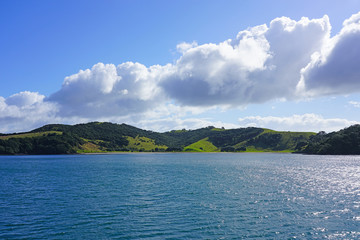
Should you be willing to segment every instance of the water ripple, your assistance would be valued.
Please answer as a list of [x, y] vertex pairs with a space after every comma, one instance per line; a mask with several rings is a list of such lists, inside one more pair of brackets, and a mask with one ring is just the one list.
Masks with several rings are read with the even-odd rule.
[[124, 154], [122, 155], [70, 156], [32, 156], [0, 157], [0, 239], [254, 239], [360, 239], [360, 156], [309, 156], [281, 154]]

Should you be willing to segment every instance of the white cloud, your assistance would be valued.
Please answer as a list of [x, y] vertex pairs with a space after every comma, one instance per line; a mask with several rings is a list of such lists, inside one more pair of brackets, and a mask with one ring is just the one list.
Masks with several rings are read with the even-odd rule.
[[9, 105], [14, 105], [18, 107], [30, 106], [39, 102], [42, 102], [45, 97], [45, 96], [38, 94], [40, 93], [34, 92], [25, 91], [23, 92], [22, 92], [15, 94], [12, 95], [6, 99], [6, 104]]
[[93, 118], [100, 117], [123, 116], [151, 111], [160, 106], [172, 102], [179, 106], [210, 107], [218, 106], [227, 107], [238, 107], [253, 103], [261, 103], [275, 99], [296, 99], [296, 88], [299, 83], [301, 72], [309, 63], [314, 55], [322, 49], [324, 44], [329, 40], [331, 26], [328, 17], [310, 20], [306, 18], [296, 21], [285, 17], [274, 19], [269, 26], [261, 25], [239, 32], [235, 39], [230, 39], [218, 44], [181, 43], [176, 48], [183, 54], [174, 65], [170, 64], [163, 66], [156, 65], [147, 67], [139, 63], [128, 62], [118, 65], [98, 63], [91, 68], [65, 78], [62, 88], [46, 100], [58, 103], [60, 107], [59, 116], [64, 117], [72, 116]]
[[288, 131], [311, 131], [316, 132], [321, 130], [327, 132], [336, 131], [355, 124], [359, 124], [360, 122], [356, 121], [350, 121], [346, 119], [334, 118], [324, 118], [320, 115], [314, 114], [305, 114], [303, 115], [294, 115], [286, 117], [282, 117], [268, 116], [264, 117], [260, 116], [250, 116], [238, 119], [240, 125], [245, 126], [261, 127], [275, 130]]
[[[328, 16], [318, 19], [309, 19], [304, 17], [297, 21], [284, 17], [274, 19], [269, 25], [260, 25], [239, 32], [235, 38], [226, 40], [217, 44], [213, 43], [199, 45], [195, 42], [178, 44], [177, 49], [181, 55], [175, 63], [162, 66], [158, 65], [147, 67], [139, 63], [128, 62], [117, 65], [97, 63], [91, 69], [81, 70], [77, 73], [65, 78], [61, 89], [47, 97], [34, 92], [21, 92], [6, 98], [0, 98], [0, 121], [2, 125], [1, 132], [11, 128], [18, 129], [21, 125], [27, 130], [37, 123], [60, 121], [72, 123], [80, 121], [100, 120], [143, 124], [148, 127], [150, 123], [169, 123], [163, 129], [176, 126], [188, 128], [194, 128], [212, 122], [204, 119], [197, 120], [192, 116], [211, 109], [237, 108], [256, 103], [261, 103], [276, 99], [288, 100], [299, 99], [309, 96], [314, 97], [326, 94], [345, 94], [360, 91], [360, 12], [345, 20], [343, 28], [335, 37], [330, 37], [331, 26]], [[240, 121], [258, 124], [267, 122], [277, 128], [276, 122], [282, 122], [289, 130], [312, 129], [331, 129], [340, 128], [352, 122], [341, 119], [324, 119], [320, 116], [311, 114], [288, 118], [264, 117], [249, 117]], [[27, 121], [32, 126], [24, 126]], [[310, 125], [303, 124], [308, 120]]]
[[186, 52], [188, 50], [197, 46], [198, 46], [197, 42], [193, 41], [195, 42], [190, 43], [186, 43], [186, 42], [181, 43], [176, 46], [178, 52], [182, 53], [182, 54]]
[[354, 107], [356, 108], [360, 108], [360, 102], [354, 101], [349, 101], [348, 103]]
[[323, 18], [310, 20], [304, 17], [298, 22], [285, 17], [276, 19], [271, 22], [269, 27], [263, 24], [238, 33], [236, 38], [216, 44], [205, 44], [192, 47], [187, 46], [186, 50], [175, 65], [176, 71], [163, 80], [160, 84], [168, 96], [183, 105], [202, 106], [227, 105], [236, 106], [254, 103], [261, 103], [269, 100], [283, 98], [294, 99], [296, 87], [300, 79], [300, 71], [310, 62], [312, 54], [320, 49], [329, 36], [331, 28], [328, 17], [324, 16]]
[[152, 66], [148, 68], [143, 65], [138, 63], [127, 62], [117, 66], [110, 64], [99, 63], [93, 66], [92, 69], [82, 70], [78, 73], [65, 78], [62, 88], [47, 99], [49, 101], [58, 103], [60, 107], [59, 117], [69, 117], [73, 116], [89, 118], [103, 117], [122, 116], [140, 113], [157, 106], [159, 102], [161, 103], [163, 98], [161, 93], [162, 91], [158, 86], [157, 82], [171, 69], [171, 65], [161, 66]]
[[[176, 100], [179, 104], [194, 106], [206, 106], [227, 104], [231, 104], [237, 101], [237, 98], [246, 98], [246, 90], [252, 85], [247, 79], [249, 72], [264, 68], [264, 63], [268, 56], [267, 51], [268, 46], [265, 40], [260, 36], [246, 36], [239, 40], [237, 45], [232, 45], [232, 41], [226, 41], [219, 44], [205, 44], [188, 49], [175, 64], [176, 71], [161, 82], [161, 86], [169, 97]], [[258, 33], [249, 31], [248, 35], [255, 35]], [[248, 56], [256, 55], [250, 60]]]
[[136, 123], [136, 125], [144, 129], [155, 130], [153, 131], [163, 132], [173, 130], [188, 129], [186, 130], [193, 129], [191, 130], [205, 127], [212, 126], [220, 128], [223, 127], [227, 129], [238, 128], [241, 126], [235, 124], [218, 121], [213, 121], [209, 119], [197, 118], [183, 118], [169, 117], [164, 118], [150, 119], [144, 119]]
[[360, 91], [360, 12], [353, 15], [343, 23], [343, 27], [339, 34], [328, 40], [326, 44], [323, 45], [321, 51], [314, 53], [312, 60], [302, 71], [302, 76], [298, 87], [298, 91], [302, 91], [311, 96], [342, 94], [348, 94]]
[[38, 93], [25, 91], [13, 95], [7, 98], [0, 97], [0, 132], [6, 133], [7, 132], [13, 132], [20, 131], [29, 130], [33, 128], [38, 127], [49, 122], [55, 122], [56, 118], [55, 116], [58, 109], [57, 104], [44, 101], [45, 96], [41, 95]]

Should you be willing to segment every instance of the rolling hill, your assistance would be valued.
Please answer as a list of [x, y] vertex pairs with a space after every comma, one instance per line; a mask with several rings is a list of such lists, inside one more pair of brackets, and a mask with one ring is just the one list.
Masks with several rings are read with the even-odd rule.
[[211, 126], [194, 130], [177, 130], [161, 133], [141, 129], [125, 124], [117, 124], [105, 122], [91, 122], [91, 123], [72, 125], [52, 124], [44, 126], [25, 133], [7, 134], [0, 134], [0, 154], [63, 154], [86, 153], [119, 152], [299, 152], [309, 148], [308, 144], [311, 138], [316, 138], [317, 134], [309, 132], [280, 132], [267, 129], [250, 127], [246, 128], [232, 129], [220, 129]]

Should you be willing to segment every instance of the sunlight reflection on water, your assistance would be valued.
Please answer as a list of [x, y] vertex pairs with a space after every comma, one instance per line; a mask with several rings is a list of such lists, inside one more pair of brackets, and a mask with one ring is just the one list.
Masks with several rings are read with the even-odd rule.
[[17, 239], [21, 238], [34, 239], [42, 238], [51, 239], [92, 239], [105, 238], [150, 239], [179, 238], [198, 239], [208, 238], [283, 239], [289, 238], [312, 239], [355, 239], [360, 237], [360, 156], [311, 156], [284, 154], [118, 154], [120, 155], [32, 156], [0, 157], [0, 239]]

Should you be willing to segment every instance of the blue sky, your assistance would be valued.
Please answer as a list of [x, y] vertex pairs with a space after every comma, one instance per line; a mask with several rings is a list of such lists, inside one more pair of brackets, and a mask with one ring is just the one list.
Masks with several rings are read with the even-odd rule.
[[360, 48], [360, 1], [353, 0], [335, 1], [119, 1], [35, 1], [3, 0], [0, 4], [0, 27], [2, 34], [0, 40], [0, 132], [26, 131], [48, 123], [66, 123], [70, 124], [92, 121], [102, 121], [123, 122], [144, 128], [159, 131], [182, 128], [191, 129], [210, 125], [223, 126], [227, 128], [253, 126], [295, 131], [334, 131], [360, 122]]

